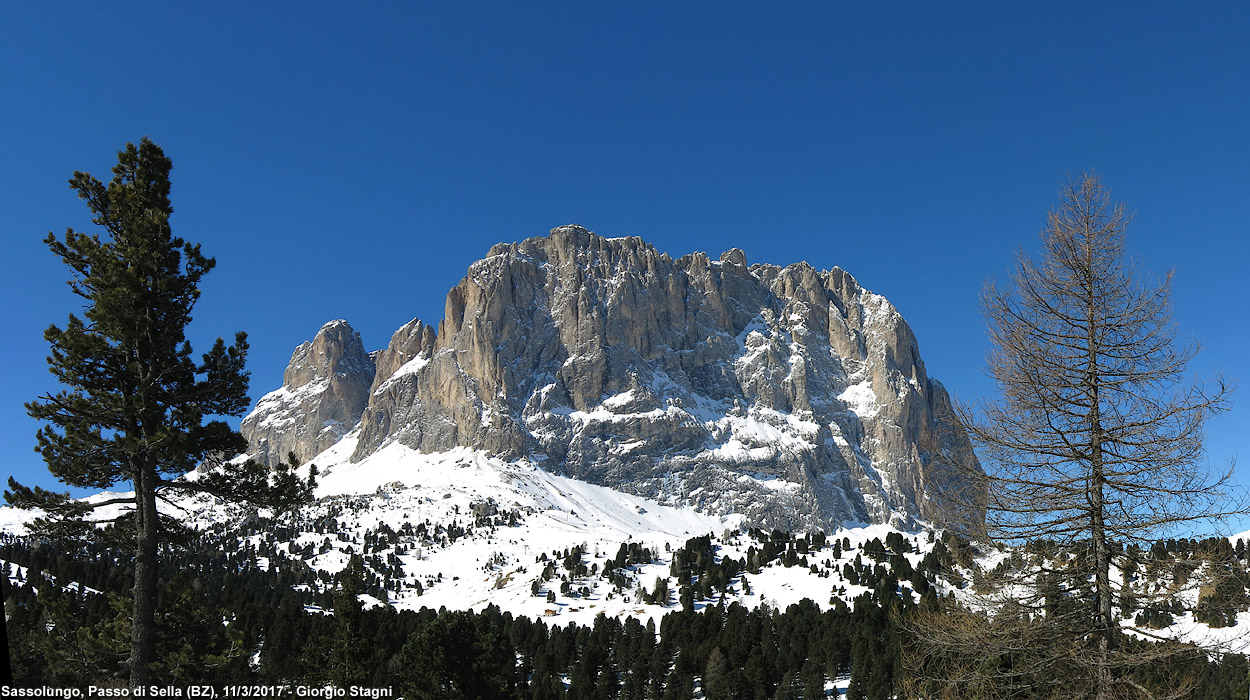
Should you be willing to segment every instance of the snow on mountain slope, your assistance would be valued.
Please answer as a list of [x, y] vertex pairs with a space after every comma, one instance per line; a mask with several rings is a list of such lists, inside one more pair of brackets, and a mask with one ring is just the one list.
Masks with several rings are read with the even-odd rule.
[[[318, 465], [317, 501], [299, 512], [278, 517], [274, 522], [290, 529], [290, 540], [266, 543], [263, 533], [245, 536], [263, 568], [276, 553], [331, 575], [339, 573], [355, 552], [389, 584], [385, 601], [369, 596], [368, 602], [406, 608], [480, 609], [492, 604], [515, 614], [589, 624], [599, 614], [657, 619], [678, 606], [681, 582], [671, 569], [674, 554], [691, 538], [709, 535], [719, 562], [729, 557], [746, 563], [750, 548], [761, 548], [761, 541], [741, 532], [742, 518], [709, 516], [691, 507], [674, 507], [555, 474], [525, 460], [509, 462], [465, 448], [425, 455], [395, 442], [360, 462], [349, 462], [355, 436], [350, 435], [303, 466]], [[724, 600], [754, 607], [764, 604], [783, 608], [807, 598], [827, 607], [836, 587], [847, 602], [871, 588], [844, 581], [841, 570], [869, 540], [884, 538], [894, 530], [884, 524], [838, 531], [850, 547], [838, 557], [831, 546], [805, 555], [805, 565], [783, 566], [779, 555], [753, 573], [740, 573], [731, 581]], [[246, 509], [202, 499], [166, 506], [186, 521], [204, 528], [232, 527], [246, 519]], [[618, 571], [619, 586], [602, 575], [624, 544], [646, 548], [649, 560], [631, 564]], [[31, 515], [3, 507], [0, 517], [6, 531], [19, 535]], [[658, 580], [670, 592], [654, 603], [644, 602], [642, 594], [655, 592]], [[693, 600], [696, 610], [716, 601]], [[919, 549], [925, 535], [909, 535]], [[905, 555], [916, 565], [924, 552]]]
[[354, 448], [354, 433], [313, 460], [319, 470], [317, 498], [373, 494], [389, 505], [386, 510], [399, 510], [412, 519], [442, 519], [459, 508], [468, 515], [473, 504], [493, 501], [498, 508], [522, 509], [544, 529], [582, 533], [583, 537], [612, 539], [658, 535], [681, 539], [737, 526], [741, 519], [710, 516], [686, 509], [659, 505], [646, 499], [550, 473], [529, 461], [508, 462], [467, 448], [456, 448], [445, 453], [423, 454], [395, 442], [362, 461], [353, 463], [346, 460]]
[[[251, 523], [244, 540], [263, 569], [279, 556], [324, 573], [316, 585], [327, 591], [354, 552], [380, 584], [366, 602], [404, 608], [482, 609], [491, 604], [516, 615], [589, 625], [597, 615], [654, 619], [682, 606], [681, 589], [697, 582], [674, 566], [677, 553], [692, 538], [707, 536], [716, 564], [739, 562], [724, 587], [685, 602], [696, 609], [723, 602], [783, 609], [807, 598], [823, 609], [874, 591], [879, 570], [892, 570], [898, 578], [897, 594], [918, 598], [925, 588], [973, 602], [972, 571], [947, 560], [948, 573], [921, 581], [900, 571], [918, 568], [944, 538], [930, 531], [901, 532], [886, 524], [847, 526], [820, 538], [747, 531], [741, 517], [713, 517], [690, 507], [671, 506], [549, 472], [541, 462], [505, 460], [463, 447], [428, 455], [394, 442], [359, 462], [350, 462], [356, 439], [354, 432], [310, 461], [320, 472], [316, 503], [274, 520], [250, 518], [248, 510], [204, 498], [165, 507], [185, 521], [227, 537]], [[1249, 646], [1250, 613], [1241, 612], [1235, 626], [1214, 629], [1182, 614], [1160, 635]], [[0, 507], [0, 529], [20, 535], [32, 515]], [[1009, 553], [981, 546], [975, 555], [978, 567], [987, 572], [1005, 559]], [[619, 553], [631, 544], [648, 554], [619, 568]], [[653, 601], [657, 587], [668, 592]]]
[[[688, 507], [674, 507], [548, 472], [539, 464], [524, 460], [510, 462], [465, 448], [425, 455], [395, 442], [358, 463], [350, 461], [356, 435], [352, 434], [311, 461], [319, 469], [318, 501], [297, 514], [280, 519], [297, 533], [290, 541], [276, 543], [283, 556], [302, 560], [309, 566], [333, 575], [343, 569], [351, 553], [363, 554], [367, 566], [387, 579], [386, 601], [367, 596], [367, 602], [405, 608], [481, 609], [492, 604], [514, 614], [588, 624], [599, 614], [655, 620], [679, 606], [680, 578], [671, 570], [674, 554], [691, 538], [709, 535], [719, 562], [731, 557], [745, 564], [751, 548], [761, 549], [761, 540], [742, 532], [742, 517], [717, 518]], [[783, 608], [807, 598], [826, 608], [835, 595], [847, 602], [872, 588], [845, 580], [842, 571], [872, 539], [880, 540], [897, 531], [885, 524], [840, 530], [829, 538], [848, 545], [843, 553], [830, 546], [804, 554], [804, 563], [785, 566], [777, 554], [754, 573], [739, 573], [731, 582], [724, 599], [754, 608], [762, 604]], [[646, 548], [651, 559], [619, 569], [618, 585], [603, 575], [625, 544]], [[906, 535], [914, 550], [904, 556], [917, 566], [930, 545], [928, 534]], [[670, 593], [654, 604], [642, 600], [661, 582]], [[696, 610], [719, 600], [719, 590], [713, 599], [691, 601]], [[263, 551], [262, 535], [251, 535], [252, 545]], [[381, 543], [380, 532], [398, 533]], [[875, 562], [860, 556], [870, 568]]]

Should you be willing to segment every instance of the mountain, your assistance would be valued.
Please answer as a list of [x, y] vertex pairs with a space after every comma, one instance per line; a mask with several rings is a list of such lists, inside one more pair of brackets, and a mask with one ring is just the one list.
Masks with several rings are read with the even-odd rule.
[[539, 464], [545, 470], [674, 506], [690, 505], [711, 516], [742, 515], [748, 524], [785, 530], [832, 529], [849, 522], [912, 528], [921, 523], [968, 532], [979, 532], [984, 514], [973, 478], [980, 468], [942, 385], [927, 376], [914, 335], [893, 305], [838, 268], [821, 272], [802, 262], [785, 266], [748, 263], [743, 252], [733, 248], [715, 260], [700, 252], [673, 259], [636, 237], [604, 239], [579, 226], [562, 226], [541, 237], [494, 246], [447, 295], [444, 317], [436, 329], [416, 319], [397, 330], [386, 349], [368, 355], [346, 321], [331, 322], [295, 352], [280, 389], [263, 397], [241, 428], [260, 458], [270, 461], [291, 451], [306, 460], [350, 434], [354, 445], [349, 461], [358, 463], [394, 442], [431, 455], [466, 447], [505, 461]]
[[344, 321], [332, 321], [321, 328], [312, 342], [306, 342], [297, 347], [284, 374], [282, 387], [265, 395], [250, 414], [241, 421], [241, 429], [257, 458], [268, 464], [284, 459], [291, 451], [303, 460], [334, 445], [357, 424], [369, 398], [369, 388], [375, 374], [374, 358], [365, 352], [360, 335]]
[[[331, 321], [294, 351], [281, 388], [264, 396], [241, 425], [257, 458], [272, 463], [291, 452], [319, 473], [315, 502], [285, 514], [199, 495], [160, 503], [161, 511], [195, 533], [161, 553], [177, 643], [169, 658], [203, 658], [204, 680], [331, 683], [340, 668], [326, 650], [345, 648], [378, 686], [411, 681], [402, 669], [434, 667], [421, 649], [446, 646], [439, 630], [478, 629], [504, 651], [484, 671], [580, 696], [605, 678], [668, 694], [701, 698], [724, 667], [741, 668], [766, 695], [853, 696], [876, 683], [868, 697], [892, 697], [900, 662], [899, 619], [949, 602], [984, 609], [998, 572], [1062, 572], [1085, 548], [1040, 542], [1013, 549], [984, 541], [976, 460], [941, 385], [927, 376], [914, 336], [895, 308], [839, 269], [749, 264], [736, 248], [713, 260], [700, 252], [674, 260], [636, 238], [604, 239], [578, 227], [560, 227], [545, 237], [494, 247], [451, 292], [437, 329], [415, 318], [394, 333], [387, 348], [370, 353], [346, 320]], [[1112, 612], [1131, 636], [1190, 641], [1207, 651], [1189, 659], [1204, 675], [1201, 698], [1243, 696], [1250, 611], [1245, 534], [1229, 540], [1168, 540], [1116, 552], [1111, 577], [1123, 583]], [[62, 651], [126, 619], [100, 593], [129, 590], [127, 552], [89, 541], [57, 546], [26, 533], [36, 513], [0, 507], [0, 560], [10, 583], [11, 633], [25, 682], [49, 684], [42, 672], [105, 674], [91, 658]], [[1063, 582], [1072, 596], [1087, 595], [1086, 580]], [[770, 647], [777, 663], [762, 663], [759, 651]], [[86, 500], [115, 501], [107, 491]], [[66, 671], [65, 659], [87, 659]]]

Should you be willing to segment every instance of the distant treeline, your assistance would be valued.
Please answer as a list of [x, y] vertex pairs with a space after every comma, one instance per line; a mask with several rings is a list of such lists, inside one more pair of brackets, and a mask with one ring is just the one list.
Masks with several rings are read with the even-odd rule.
[[[260, 523], [261, 538], [209, 537], [163, 551], [164, 576], [159, 604], [160, 658], [154, 672], [161, 683], [288, 684], [390, 687], [405, 698], [638, 699], [743, 698], [753, 700], [824, 697], [834, 681], [849, 678], [848, 699], [891, 699], [901, 683], [902, 622], [915, 609], [944, 604], [929, 583], [937, 570], [967, 556], [964, 542], [946, 538], [915, 568], [902, 555], [910, 546], [903, 537], [866, 543], [843, 574], [872, 589], [847, 604], [835, 597], [824, 611], [809, 600], [782, 610], [714, 601], [741, 575], [776, 559], [788, 566], [806, 566], [803, 557], [811, 550], [845, 545], [824, 535], [752, 534], [764, 544], [741, 561], [716, 557], [710, 537], [695, 538], [671, 554], [670, 570], [679, 583], [669, 612], [659, 624], [600, 617], [590, 626], [553, 625], [488, 608], [480, 612], [362, 608], [356, 595], [366, 592], [384, 599], [397, 561], [375, 553], [389, 540], [388, 532], [373, 533], [345, 570], [333, 578], [267, 545], [289, 536]], [[10, 654], [18, 686], [69, 686], [124, 684], [121, 663], [129, 652], [128, 600], [125, 594], [133, 573], [126, 557], [100, 545], [55, 543], [7, 536], [0, 540], [0, 553], [15, 583], [4, 591]], [[1243, 655], [1193, 660], [1202, 679], [1193, 700], [1245, 697], [1248, 668]], [[631, 565], [653, 560], [649, 549], [625, 547], [600, 574], [611, 582]], [[1150, 555], [1173, 558], [1220, 545], [1182, 540], [1166, 542]], [[574, 547], [557, 565], [576, 570], [580, 560]], [[460, 536], [459, 527], [438, 530]]]

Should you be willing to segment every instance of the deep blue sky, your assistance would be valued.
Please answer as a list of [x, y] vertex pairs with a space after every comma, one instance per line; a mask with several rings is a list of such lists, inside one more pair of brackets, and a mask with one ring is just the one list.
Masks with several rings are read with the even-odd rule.
[[575, 222], [607, 236], [638, 235], [673, 255], [741, 247], [751, 261], [840, 266], [896, 304], [915, 329], [929, 372], [965, 400], [991, 389], [982, 371], [986, 345], [976, 297], [986, 278], [1005, 276], [1019, 247], [1030, 249], [1063, 180], [1097, 168], [1113, 195], [1136, 212], [1129, 246], [1151, 270], [1175, 269], [1176, 314], [1182, 333], [1204, 343], [1194, 372], [1243, 379], [1238, 408], [1212, 425], [1209, 447], [1218, 462], [1246, 451], [1250, 285], [1243, 271], [1250, 256], [1250, 10], [1245, 3], [983, 3], [625, 3], [378, 3], [358, 8], [342, 3], [68, 3], [11, 3], [0, 26], [0, 217], [5, 243], [0, 276], [6, 342], [0, 344], [0, 434], [7, 470], [27, 482], [57, 487], [32, 449], [35, 428], [21, 404], [52, 388], [41, 330], [78, 309], [63, 269], [40, 242], [47, 232], [90, 228], [86, 209], [65, 184], [76, 168], [106, 179], [121, 145], [148, 135], [174, 160], [174, 230], [217, 258], [192, 329], [197, 348], [240, 329], [250, 333], [254, 398], [278, 386], [291, 350], [331, 318], [348, 318], [373, 350], [413, 316], [437, 324], [446, 292], [493, 243], [542, 235], [553, 226]]

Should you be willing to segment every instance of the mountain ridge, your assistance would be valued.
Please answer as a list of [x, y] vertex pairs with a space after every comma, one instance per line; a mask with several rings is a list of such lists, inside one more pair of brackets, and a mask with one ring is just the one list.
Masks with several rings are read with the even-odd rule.
[[895, 308], [838, 267], [820, 272], [805, 262], [788, 265], [747, 264], [745, 253], [733, 247], [715, 260], [700, 252], [673, 259], [637, 237], [602, 238], [579, 226], [562, 226], [544, 236], [495, 245], [448, 294], [437, 330], [417, 318], [398, 329], [385, 349], [366, 354], [347, 322], [330, 323], [293, 355], [288, 376], [325, 378], [321, 395], [291, 380], [261, 400], [242, 428], [260, 458], [272, 461], [288, 447], [307, 460], [353, 429], [358, 431], [352, 461], [359, 461], [394, 441], [430, 454], [466, 446], [509, 460], [534, 459], [555, 472], [665, 503], [692, 504], [712, 514], [740, 513], [751, 523], [790, 530], [836, 527], [846, 520], [911, 527], [920, 522], [975, 533], [984, 515], [971, 478], [980, 468], [941, 384], [927, 376], [915, 337]]

